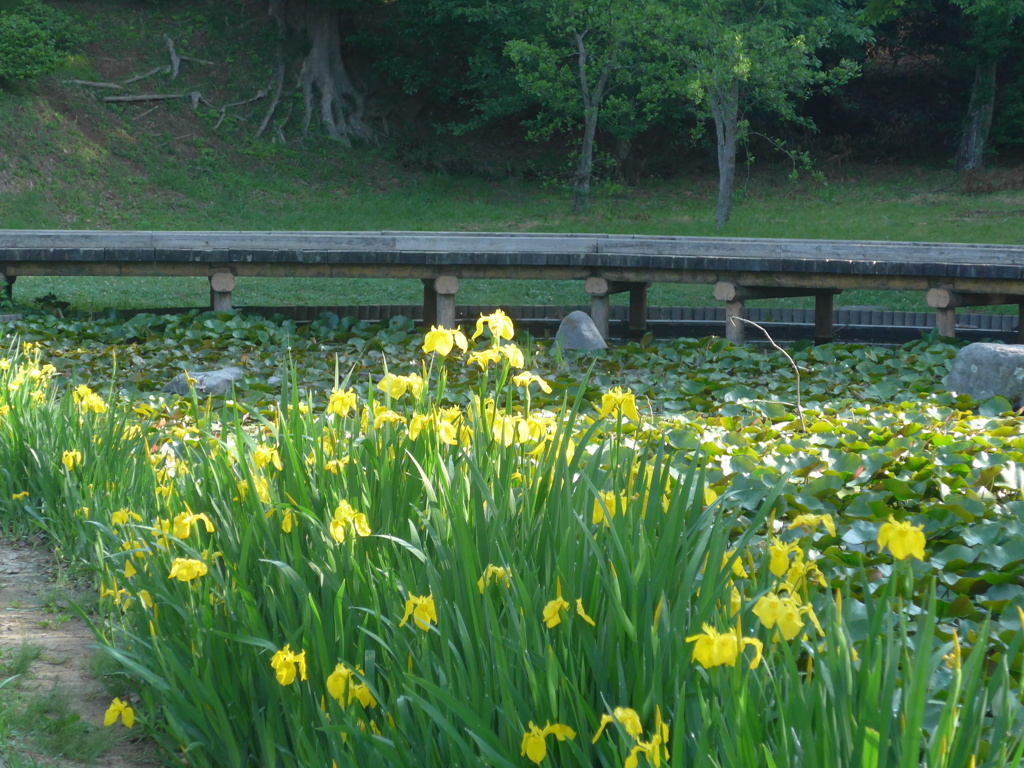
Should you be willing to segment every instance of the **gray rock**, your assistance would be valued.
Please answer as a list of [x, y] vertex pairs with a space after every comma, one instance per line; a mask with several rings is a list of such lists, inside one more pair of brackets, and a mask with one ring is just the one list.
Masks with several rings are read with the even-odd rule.
[[969, 395], [980, 401], [996, 396], [1003, 396], [1017, 407], [1024, 403], [1024, 347], [991, 343], [973, 343], [964, 347], [957, 353], [946, 381], [946, 388], [952, 392]]
[[590, 316], [585, 312], [576, 310], [572, 312], [562, 320], [556, 334], [556, 342], [563, 349], [571, 349], [588, 351], [607, 348], [607, 345]]
[[[243, 369], [236, 367], [228, 367], [223, 369], [207, 372], [189, 372], [188, 376], [194, 381], [193, 385], [197, 394], [202, 396], [211, 395], [223, 395], [231, 392], [232, 383], [241, 379], [245, 373]], [[189, 383], [185, 373], [176, 376], [162, 388], [162, 392], [181, 395], [188, 395], [190, 391]]]

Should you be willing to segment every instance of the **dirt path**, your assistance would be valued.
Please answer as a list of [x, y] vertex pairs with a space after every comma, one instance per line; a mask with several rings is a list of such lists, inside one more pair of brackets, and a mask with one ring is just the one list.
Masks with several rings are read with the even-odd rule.
[[[67, 605], [67, 598], [53, 580], [54, 564], [52, 555], [43, 548], [33, 548], [29, 543], [13, 543], [0, 540], [0, 664], [6, 664], [25, 642], [42, 650], [12, 694], [9, 688], [1, 692], [5, 702], [22, 705], [34, 695], [58, 691], [66, 696], [71, 712], [77, 714], [90, 729], [103, 730], [103, 717], [112, 697], [89, 671], [90, 656], [94, 653], [95, 639], [89, 627]], [[112, 743], [94, 762], [107, 768], [135, 768], [160, 764], [154, 746], [118, 723], [111, 727]], [[76, 753], [69, 748], [70, 755], [54, 756], [40, 752], [28, 737], [11, 739], [5, 752], [0, 742], [0, 767], [22, 764], [60, 768], [83, 765], [71, 759]]]

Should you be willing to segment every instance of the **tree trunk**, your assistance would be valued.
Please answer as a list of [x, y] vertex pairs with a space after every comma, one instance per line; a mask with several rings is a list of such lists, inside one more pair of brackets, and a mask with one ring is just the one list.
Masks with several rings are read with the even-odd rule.
[[310, 2], [303, 6], [301, 23], [310, 41], [310, 49], [302, 65], [299, 81], [305, 99], [304, 130], [308, 130], [319, 98], [319, 115], [328, 135], [350, 147], [354, 139], [376, 143], [376, 134], [364, 121], [364, 99], [350, 79], [341, 56], [341, 23], [339, 10]]
[[580, 158], [573, 182], [573, 201], [574, 211], [578, 213], [585, 213], [589, 210], [591, 179], [593, 167], [593, 156], [596, 130], [598, 119], [598, 111], [596, 107], [592, 107], [585, 110], [585, 117], [584, 132]]
[[717, 228], [721, 229], [728, 220], [731, 214], [738, 135], [739, 84], [734, 82], [723, 86], [712, 89], [709, 94], [711, 107], [716, 129], [719, 176], [719, 193], [715, 219]]
[[984, 166], [984, 152], [993, 117], [996, 82], [997, 63], [995, 59], [988, 62], [981, 62], [977, 66], [969, 104], [967, 120], [956, 157], [956, 171], [981, 170]]
[[584, 213], [589, 210], [591, 178], [593, 169], [593, 157], [596, 132], [601, 102], [615, 65], [614, 56], [606, 60], [597, 81], [592, 90], [589, 85], [587, 68], [588, 52], [585, 42], [585, 33], [572, 32], [577, 48], [577, 59], [578, 75], [584, 111], [584, 133], [579, 163], [573, 181], [573, 204], [575, 212]]

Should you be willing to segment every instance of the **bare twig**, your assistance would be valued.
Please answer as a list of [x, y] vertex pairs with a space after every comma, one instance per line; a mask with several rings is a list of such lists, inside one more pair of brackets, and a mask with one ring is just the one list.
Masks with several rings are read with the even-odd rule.
[[195, 133], [188, 133], [171, 139], [161, 143], [162, 144], [157, 145], [157, 148], [161, 148], [170, 144], [184, 139], [193, 137]]
[[158, 104], [146, 110], [138, 115], [133, 117], [134, 120], [138, 120], [148, 115], [159, 108], [161, 106]]
[[738, 322], [748, 324], [756, 328], [762, 332], [768, 340], [769, 344], [783, 354], [790, 364], [795, 373], [796, 383], [796, 409], [800, 422], [802, 431], [806, 432], [807, 430], [802, 408], [801, 389], [801, 379], [799, 368], [791, 356], [780, 346], [776, 343], [769, 333], [764, 327], [753, 321], [740, 317], [734, 315], [729, 318], [733, 322]]
[[179, 55], [179, 59], [182, 61], [189, 61], [194, 63], [213, 66], [216, 65], [216, 62], [201, 59], [185, 55]]
[[170, 65], [166, 65], [157, 67], [145, 73], [131, 77], [127, 80], [123, 81], [124, 86], [125, 85], [131, 84], [159, 73], [170, 73], [171, 69]]
[[231, 108], [248, 104], [262, 99], [266, 97], [267, 93], [267, 89], [260, 89], [256, 94], [256, 95], [248, 99], [230, 103], [222, 106], [220, 117], [212, 129], [216, 130], [222, 123], [226, 116], [226, 111]]
[[62, 80], [62, 83], [79, 85], [91, 87], [102, 88], [116, 89], [118, 90], [123, 89], [123, 86], [117, 83], [109, 82], [102, 82], [73, 79]]
[[174, 42], [168, 35], [164, 34], [163, 39], [168, 48], [171, 60], [171, 79], [176, 79], [179, 71], [181, 60], [175, 49]]

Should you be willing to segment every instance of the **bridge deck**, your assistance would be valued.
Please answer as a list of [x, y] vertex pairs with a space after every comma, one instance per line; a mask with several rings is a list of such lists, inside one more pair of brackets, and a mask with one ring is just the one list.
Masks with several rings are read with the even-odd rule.
[[[586, 234], [400, 232], [196, 232], [0, 230], [0, 272], [10, 286], [23, 275], [204, 275], [211, 279], [211, 305], [218, 309], [229, 307], [236, 276], [371, 278], [417, 278], [424, 281], [425, 315], [441, 324], [452, 324], [459, 280], [486, 278], [584, 280], [597, 325], [607, 327], [609, 294], [630, 291], [634, 331], [642, 328], [647, 285], [654, 282], [714, 284], [716, 297], [726, 303], [727, 317], [742, 317], [745, 300], [797, 295], [816, 295], [819, 338], [831, 336], [832, 297], [843, 290], [859, 288], [928, 291], [928, 303], [936, 309], [939, 333], [954, 335], [956, 306], [1024, 302], [1024, 247], [1009, 245], [721, 238]], [[742, 340], [742, 323], [727, 320], [727, 336]]]

